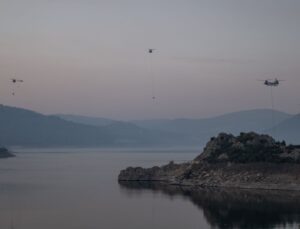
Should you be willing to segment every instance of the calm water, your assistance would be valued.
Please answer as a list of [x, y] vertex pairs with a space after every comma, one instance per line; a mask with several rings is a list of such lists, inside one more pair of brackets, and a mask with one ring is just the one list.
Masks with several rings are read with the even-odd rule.
[[125, 151], [101, 152], [93, 149], [87, 150], [57, 150], [51, 153], [47, 150], [31, 150], [18, 154], [16, 158], [0, 160], [0, 228], [31, 229], [125, 229], [149, 229], [160, 228], [164, 229], [213, 228], [298, 228], [300, 220], [300, 202], [299, 193], [281, 192], [255, 192], [232, 190], [228, 191], [208, 190], [191, 190], [157, 184], [133, 183], [117, 183], [117, 177], [119, 170], [131, 165], [148, 166], [165, 164], [171, 160], [178, 162], [194, 159], [198, 152], [152, 152], [148, 151], [134, 152]]

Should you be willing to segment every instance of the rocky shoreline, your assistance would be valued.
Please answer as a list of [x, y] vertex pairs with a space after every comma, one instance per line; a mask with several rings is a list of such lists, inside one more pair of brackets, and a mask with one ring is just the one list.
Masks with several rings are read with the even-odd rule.
[[170, 163], [160, 167], [156, 166], [151, 168], [131, 167], [121, 171], [118, 178], [119, 181], [159, 181], [171, 185], [207, 187], [219, 187], [234, 188], [257, 189], [292, 190], [300, 191], [300, 147], [291, 145], [286, 146], [285, 142], [277, 142], [272, 138], [266, 135], [261, 135], [254, 133], [244, 133], [236, 137], [232, 135], [222, 133], [209, 141], [201, 154], [193, 160], [187, 163], [180, 164]]
[[15, 157], [15, 155], [11, 153], [8, 149], [4, 147], [0, 147], [0, 159], [6, 158]]

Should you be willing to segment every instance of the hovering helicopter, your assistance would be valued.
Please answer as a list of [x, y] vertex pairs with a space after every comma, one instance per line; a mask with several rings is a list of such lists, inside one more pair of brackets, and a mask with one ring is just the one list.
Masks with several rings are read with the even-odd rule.
[[153, 67], [152, 55], [153, 52], [154, 54], [154, 50], [157, 50], [153, 48], [149, 48], [148, 51], [148, 52], [150, 55], [149, 54], [150, 69], [150, 73], [152, 80], [152, 86], [151, 84], [152, 90], [152, 100], [154, 101], [156, 100], [155, 91], [155, 77]]
[[12, 83], [21, 83], [25, 81], [19, 79], [13, 78], [11, 79]]
[[279, 80], [276, 78], [274, 79], [260, 80], [258, 81], [263, 81], [264, 83], [264, 85], [268, 86], [275, 87], [279, 86], [280, 82], [285, 80]]
[[[12, 78], [11, 81], [13, 84], [14, 85], [21, 83], [25, 82], [24, 81], [20, 79]], [[12, 95], [14, 96], [15, 95], [15, 91], [13, 87]]]
[[149, 48], [148, 51], [148, 53], [154, 53], [152, 52], [156, 49], [152, 48]]

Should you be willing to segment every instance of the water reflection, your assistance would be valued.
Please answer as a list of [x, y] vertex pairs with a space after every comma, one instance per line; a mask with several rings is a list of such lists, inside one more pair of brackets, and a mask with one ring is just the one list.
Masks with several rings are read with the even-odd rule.
[[172, 197], [176, 195], [180, 195], [189, 199], [202, 210], [206, 219], [211, 226], [215, 228], [269, 228], [280, 227], [284, 228], [289, 227], [296, 227], [300, 222], [300, 192], [260, 190], [220, 189], [194, 189], [187, 187], [170, 186], [159, 182], [120, 182], [120, 187], [123, 193], [131, 196], [138, 195], [142, 192], [151, 190], [153, 192], [159, 192]]

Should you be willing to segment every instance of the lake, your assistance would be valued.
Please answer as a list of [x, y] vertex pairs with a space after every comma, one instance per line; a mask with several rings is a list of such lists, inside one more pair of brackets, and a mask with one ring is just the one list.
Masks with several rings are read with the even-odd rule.
[[75, 149], [26, 149], [15, 158], [0, 160], [0, 228], [29, 229], [125, 229], [149, 229], [160, 228], [164, 229], [201, 228], [299, 228], [300, 218], [300, 194], [296, 192], [225, 190], [208, 189], [204, 190], [194, 190], [155, 183], [134, 182], [130, 183], [118, 183], [117, 177], [120, 170], [129, 166], [140, 166], [147, 167], [164, 164], [170, 161], [181, 162], [191, 160], [199, 153], [195, 151], [123, 150]]

